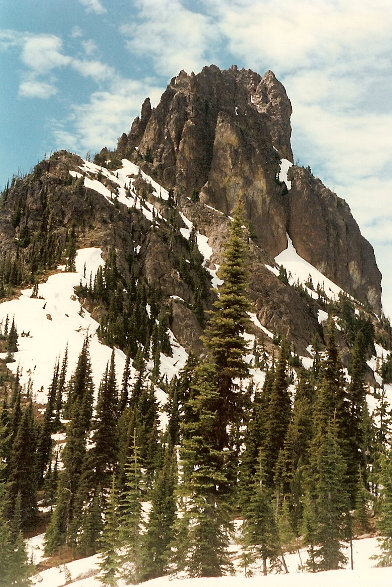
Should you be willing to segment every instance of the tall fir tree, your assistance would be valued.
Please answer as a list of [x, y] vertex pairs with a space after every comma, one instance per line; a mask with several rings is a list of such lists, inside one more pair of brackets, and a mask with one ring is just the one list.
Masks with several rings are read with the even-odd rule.
[[264, 450], [266, 482], [271, 486], [273, 485], [274, 475], [278, 459], [279, 453], [283, 448], [285, 439], [291, 416], [291, 400], [288, 388], [287, 363], [287, 347], [285, 342], [283, 341], [281, 346], [270, 397], [267, 409], [267, 417]]
[[242, 540], [244, 548], [250, 553], [251, 559], [255, 560], [260, 557], [262, 561], [262, 571], [265, 576], [269, 570], [280, 570], [281, 564], [279, 560], [280, 548], [277, 523], [272, 504], [273, 495], [271, 489], [266, 482], [265, 475], [265, 458], [261, 451], [258, 454], [256, 473], [253, 480], [249, 494], [249, 498], [243, 509], [243, 514], [244, 518], [242, 530]]
[[169, 446], [166, 450], [162, 469], [158, 472], [152, 492], [151, 501], [151, 508], [146, 531], [143, 542], [143, 580], [147, 580], [161, 576], [167, 572], [169, 559], [169, 546], [173, 540], [174, 536], [174, 525], [176, 513], [176, 507], [175, 492], [177, 476], [177, 465], [175, 455], [173, 448]]
[[314, 477], [314, 497], [315, 503], [317, 524], [315, 534], [315, 554], [316, 566], [318, 570], [327, 570], [338, 569], [346, 562], [346, 558], [342, 551], [343, 543], [348, 541], [349, 517], [349, 498], [346, 488], [346, 465], [338, 439], [338, 427], [334, 421], [330, 421], [324, 433], [316, 438], [311, 459], [311, 467]]
[[11, 516], [13, 515], [18, 494], [20, 493], [23, 523], [23, 529], [30, 529], [36, 522], [38, 510], [37, 499], [37, 479], [36, 456], [36, 430], [32, 402], [31, 400], [28, 405], [24, 410], [12, 445], [9, 470], [9, 488], [8, 493], [9, 505]]
[[109, 587], [116, 587], [118, 583], [120, 558], [119, 550], [121, 545], [119, 536], [120, 528], [119, 503], [119, 499], [114, 476], [113, 475], [110, 493], [108, 499], [105, 514], [106, 521], [102, 537], [102, 552], [99, 565], [100, 573], [98, 578], [103, 585]]
[[119, 519], [121, 526], [119, 537], [121, 544], [121, 552], [122, 576], [128, 583], [135, 584], [141, 582], [144, 572], [143, 563], [142, 544], [143, 540], [142, 533], [144, 529], [142, 521], [143, 477], [139, 450], [136, 437], [136, 431], [134, 430], [128, 458], [124, 466], [125, 482], [120, 503], [119, 514]]
[[347, 396], [349, 416], [348, 427], [348, 439], [347, 478], [347, 482], [350, 494], [351, 504], [354, 508], [356, 499], [356, 493], [358, 488], [357, 479], [358, 468], [361, 468], [361, 476], [366, 484], [367, 474], [367, 466], [366, 457], [369, 453], [369, 446], [366, 445], [366, 440], [370, 436], [365, 432], [366, 420], [364, 416], [366, 408], [365, 404], [366, 394], [364, 380], [364, 375], [367, 368], [365, 354], [366, 348], [364, 334], [360, 330], [356, 336], [351, 355], [351, 381], [347, 389]]
[[53, 422], [59, 374], [59, 364], [57, 360], [55, 365], [51, 383], [48, 394], [47, 404], [45, 409], [43, 425], [42, 424], [39, 438], [37, 452], [37, 466], [39, 485], [42, 486], [45, 470], [49, 463], [51, 458], [52, 444], [52, 439], [51, 435], [54, 430], [54, 422]]
[[91, 465], [95, 472], [95, 484], [99, 483], [103, 486], [107, 485], [107, 480], [111, 478], [114, 472], [116, 462], [118, 454], [117, 427], [118, 397], [116, 382], [114, 351], [113, 349], [110, 361], [103, 376], [99, 390], [98, 399], [96, 407], [96, 413], [93, 425], [94, 429], [92, 438], [94, 443], [94, 448], [90, 451]]
[[251, 308], [247, 293], [249, 248], [244, 227], [246, 223], [243, 216], [242, 205], [239, 201], [233, 213], [233, 219], [229, 227], [229, 235], [223, 246], [223, 261], [219, 271], [219, 276], [223, 281], [218, 290], [219, 297], [214, 303], [214, 310], [207, 324], [203, 339], [211, 360], [220, 376], [217, 383], [221, 398], [220, 415], [220, 424], [216, 432], [218, 443], [218, 448], [221, 449], [228, 444], [227, 427], [240, 424], [243, 416], [243, 393], [233, 380], [246, 378], [249, 372], [248, 366], [244, 359], [248, 346], [243, 336], [246, 328], [250, 322], [248, 314]]
[[381, 551], [378, 561], [378, 566], [392, 566], [392, 451], [390, 450], [383, 454], [380, 460], [380, 474], [379, 472], [381, 492], [380, 493], [380, 505], [379, 503], [380, 516], [376, 524], [381, 536], [379, 539]]
[[[88, 339], [86, 338], [79, 356], [76, 368], [69, 385], [69, 404], [68, 408], [70, 417], [66, 432], [66, 444], [62, 454], [64, 467], [60, 479], [56, 506], [46, 533], [46, 553], [52, 553], [65, 542], [73, 542], [82, 523], [82, 512], [74, 508], [76, 500], [82, 504], [82, 494], [85, 495], [84, 488], [80, 486], [81, 480], [86, 481], [86, 467], [88, 463], [87, 454], [87, 438], [90, 430], [93, 405], [93, 396], [94, 388], [91, 371], [91, 366], [88, 345]], [[73, 520], [75, 514], [78, 519]]]
[[231, 569], [228, 547], [231, 528], [230, 519], [230, 508], [228, 503], [229, 487], [226, 462], [227, 452], [219, 449], [220, 440], [219, 435], [220, 422], [219, 409], [222, 401], [217, 382], [218, 375], [215, 366], [208, 363], [201, 363], [196, 369], [187, 408], [192, 412], [193, 417], [182, 422], [182, 445], [181, 449], [183, 472], [183, 478], [178, 490], [183, 498], [184, 511], [177, 524], [177, 535], [174, 542], [174, 558], [177, 568], [184, 570], [192, 577], [211, 576], [220, 576]]

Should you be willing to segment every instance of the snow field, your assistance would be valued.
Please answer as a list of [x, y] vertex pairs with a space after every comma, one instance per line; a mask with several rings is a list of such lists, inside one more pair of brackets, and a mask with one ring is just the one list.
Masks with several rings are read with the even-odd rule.
[[[298, 279], [301, 284], [305, 284], [310, 275], [311, 278], [315, 289], [318, 285], [323, 288], [327, 297], [333, 300], [337, 300], [340, 294], [346, 293], [337, 285], [325, 276], [312, 265], [299, 256], [295, 248], [289, 235], [286, 234], [288, 243], [287, 248], [280, 253], [275, 259], [276, 264], [283, 266], [286, 269], [290, 285], [295, 284]], [[312, 297], [318, 298], [318, 294], [309, 288], [305, 288]], [[267, 268], [272, 269], [268, 265]]]
[[[76, 258], [76, 272], [60, 273], [50, 276], [46, 282], [38, 286], [38, 298], [31, 298], [32, 289], [23, 290], [20, 297], [0, 304], [0, 321], [4, 326], [7, 314], [10, 322], [14, 319], [19, 336], [18, 341], [18, 352], [14, 353], [14, 362], [7, 364], [14, 374], [19, 370], [22, 387], [30, 386], [38, 403], [46, 403], [47, 391], [52, 379], [54, 365], [58, 359], [62, 360], [68, 345], [68, 366], [67, 379], [71, 377], [86, 336], [89, 335], [91, 361], [94, 384], [97, 390], [107, 364], [111, 356], [111, 349], [100, 342], [97, 335], [98, 324], [80, 304], [73, 289], [80, 284], [88, 284], [90, 276], [94, 277], [99, 266], [103, 266], [102, 251], [96, 248], [78, 250]], [[120, 382], [125, 363], [125, 355], [120, 349], [115, 349], [115, 362], [117, 378]]]
[[[354, 571], [350, 569], [348, 564], [346, 569], [316, 573], [303, 572], [299, 571], [300, 560], [298, 554], [289, 554], [285, 555], [287, 565], [290, 571], [288, 575], [280, 574], [272, 574], [265, 577], [260, 574], [260, 570], [254, 569], [254, 576], [247, 578], [238, 567], [234, 576], [228, 576], [217, 578], [178, 579], [171, 576], [158, 578], [144, 583], [149, 587], [237, 587], [242, 584], [248, 587], [304, 587], [372, 587], [392, 587], [392, 568], [374, 568], [375, 562], [371, 557], [378, 553], [377, 538], [364, 538], [353, 541], [353, 549]], [[70, 584], [76, 587], [97, 587], [101, 585], [97, 576], [98, 570], [99, 554], [85, 559], [81, 559], [40, 572], [33, 577], [33, 584], [42, 587], [59, 587], [65, 584], [66, 580], [70, 580]], [[34, 547], [36, 552], [43, 551], [43, 535], [30, 539], [29, 544], [30, 552]], [[306, 551], [301, 551], [302, 562], [306, 562]], [[119, 580], [119, 586], [124, 587], [126, 583]], [[35, 563], [40, 559], [36, 558]]]

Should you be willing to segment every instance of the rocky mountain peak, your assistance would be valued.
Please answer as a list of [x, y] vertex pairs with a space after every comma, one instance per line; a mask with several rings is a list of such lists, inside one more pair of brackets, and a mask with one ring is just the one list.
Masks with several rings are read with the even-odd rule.
[[123, 134], [118, 143], [117, 156], [130, 158], [142, 166], [168, 189], [172, 189], [178, 200], [187, 197], [217, 209], [225, 214], [230, 215], [239, 196], [244, 200], [247, 214], [259, 247], [273, 259], [288, 246], [287, 233], [303, 257], [346, 291], [360, 300], [369, 303], [377, 313], [381, 310], [381, 276], [376, 264], [372, 247], [361, 235], [358, 227], [347, 205], [313, 176], [309, 169], [294, 167], [289, 171], [292, 184], [282, 171], [282, 159], [286, 161], [283, 166], [290, 166], [293, 161], [290, 120], [292, 108], [284, 87], [271, 70], [267, 71], [263, 77], [251, 70], [239, 69], [235, 66], [223, 71], [213, 64], [196, 74], [182, 71], [171, 80], [155, 109], [148, 100], [144, 101], [140, 118], [136, 118], [129, 133]]

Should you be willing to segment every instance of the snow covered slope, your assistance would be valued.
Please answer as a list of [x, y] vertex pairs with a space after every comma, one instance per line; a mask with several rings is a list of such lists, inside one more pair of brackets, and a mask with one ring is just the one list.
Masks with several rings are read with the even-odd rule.
[[[347, 569], [336, 571], [321, 572], [316, 574], [298, 571], [299, 558], [297, 554], [287, 555], [286, 559], [290, 573], [286, 575], [282, 574], [263, 576], [258, 572], [252, 577], [246, 579], [239, 569], [234, 576], [215, 578], [179, 579], [171, 577], [163, 577], [146, 582], [145, 585], [151, 587], [236, 587], [241, 586], [250, 587], [319, 587], [392, 587], [392, 568], [374, 568], [375, 561], [371, 557], [377, 553], [377, 540], [373, 538], [366, 538], [354, 541], [353, 549], [354, 555], [354, 570]], [[78, 587], [99, 587], [101, 584], [97, 576], [98, 572], [99, 554], [88, 558], [79, 560], [43, 571], [33, 577], [33, 584], [42, 587], [59, 587], [65, 584], [68, 576], [68, 584]], [[36, 539], [33, 544], [34, 560], [38, 561], [43, 548]], [[119, 580], [118, 587], [124, 587], [126, 583]]]
[[[76, 258], [76, 272], [63, 272], [50, 276], [46, 283], [39, 285], [37, 298], [31, 298], [32, 289], [23, 290], [20, 297], [0, 304], [0, 320], [5, 324], [7, 314], [10, 322], [14, 319], [19, 336], [18, 343], [19, 350], [14, 354], [15, 362], [7, 364], [14, 373], [19, 369], [22, 386], [30, 385], [37, 401], [45, 404], [48, 387], [51, 381], [54, 366], [57, 359], [62, 358], [68, 345], [69, 368], [67, 375], [71, 375], [82, 347], [84, 339], [88, 334], [90, 341], [90, 350], [94, 382], [97, 388], [112, 352], [110, 348], [100, 343], [96, 332], [99, 325], [81, 305], [74, 293], [74, 288], [80, 284], [87, 284], [91, 274], [93, 278], [99, 266], [104, 264], [101, 254], [102, 250], [95, 248], [78, 250]], [[116, 348], [115, 359], [117, 375], [121, 377], [125, 362], [125, 354]]]
[[[275, 259], [276, 263], [283, 266], [286, 269], [290, 285], [299, 281], [302, 285], [311, 278], [315, 290], [318, 285], [323, 289], [328, 297], [333, 300], [337, 299], [340, 293], [344, 293], [341, 288], [325, 276], [316, 268], [301, 257], [298, 254], [289, 235], [287, 234], [288, 247], [281, 252]], [[312, 289], [306, 288], [312, 297], [319, 297]]]

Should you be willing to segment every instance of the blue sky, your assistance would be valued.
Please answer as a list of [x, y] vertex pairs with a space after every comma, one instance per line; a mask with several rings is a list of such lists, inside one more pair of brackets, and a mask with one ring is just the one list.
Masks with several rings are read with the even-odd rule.
[[375, 247], [378, 263], [383, 274], [384, 303], [386, 314], [392, 315], [392, 199], [392, 4], [387, 0], [116, 0], [0, 0], [0, 70], [2, 82], [0, 97], [1, 136], [0, 145], [0, 187], [15, 173], [28, 171], [45, 155], [63, 147], [83, 156], [114, 145], [118, 136], [128, 130], [146, 95], [157, 102], [168, 81], [182, 69], [196, 72], [211, 62], [225, 69], [233, 64], [263, 73], [270, 68], [284, 84], [293, 105], [292, 138], [295, 161], [311, 166], [314, 173], [348, 202], [363, 233]]

